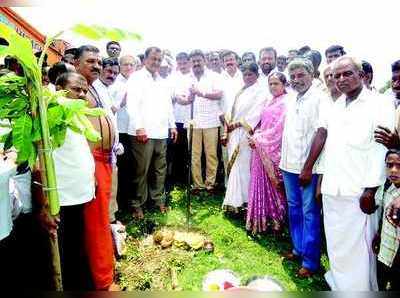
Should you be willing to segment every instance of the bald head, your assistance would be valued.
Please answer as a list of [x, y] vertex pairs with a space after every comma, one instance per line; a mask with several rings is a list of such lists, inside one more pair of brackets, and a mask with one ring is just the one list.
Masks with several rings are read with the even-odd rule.
[[362, 63], [357, 58], [345, 55], [346, 56], [342, 56], [335, 60], [332, 64], [333, 69], [338, 65], [350, 64], [357, 70], [361, 72], [362, 70]]
[[352, 57], [347, 56], [343, 56], [335, 60], [332, 67], [333, 73], [334, 78], [336, 82], [337, 89], [348, 96], [362, 89], [362, 77], [363, 79], [362, 70], [362, 66], [360, 62], [356, 59]]
[[121, 56], [119, 60], [120, 68], [120, 72], [125, 78], [129, 78], [129, 77], [135, 70], [135, 69], [137, 62], [135, 57], [131, 55], [123, 55], [125, 56]]

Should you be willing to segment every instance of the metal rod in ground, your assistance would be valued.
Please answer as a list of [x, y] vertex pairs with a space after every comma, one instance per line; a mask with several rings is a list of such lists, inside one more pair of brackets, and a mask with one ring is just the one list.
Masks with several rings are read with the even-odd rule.
[[189, 231], [190, 226], [191, 198], [191, 182], [192, 154], [192, 148], [193, 128], [193, 103], [192, 101], [190, 108], [190, 118], [189, 127], [188, 148], [188, 155], [187, 168], [188, 172], [187, 174], [188, 178], [186, 190], [187, 200], [187, 209], [186, 220], [187, 230]]
[[189, 150], [188, 159], [188, 177], [186, 193], [187, 195], [187, 214], [186, 218], [187, 222], [187, 230], [189, 230], [190, 226], [191, 198], [191, 160], [192, 142], [193, 126], [194, 125], [190, 124], [189, 129], [188, 152]]

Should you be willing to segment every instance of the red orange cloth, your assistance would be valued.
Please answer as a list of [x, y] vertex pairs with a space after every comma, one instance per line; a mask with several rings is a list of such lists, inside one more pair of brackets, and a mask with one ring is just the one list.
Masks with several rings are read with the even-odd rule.
[[97, 184], [96, 189], [96, 197], [91, 201], [85, 204], [84, 210], [85, 232], [85, 243], [88, 259], [90, 269], [94, 286], [96, 290], [105, 290], [113, 283], [114, 273], [114, 255], [112, 243], [112, 237], [109, 219], [109, 203], [111, 196], [112, 174], [112, 166], [110, 162], [110, 151], [94, 150], [93, 155], [95, 162], [95, 176]]

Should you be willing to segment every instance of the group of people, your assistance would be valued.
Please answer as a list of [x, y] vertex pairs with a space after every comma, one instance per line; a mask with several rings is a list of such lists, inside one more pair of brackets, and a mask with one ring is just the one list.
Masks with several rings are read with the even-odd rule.
[[[216, 192], [219, 164], [223, 170], [221, 182], [226, 189], [221, 207], [229, 214], [245, 214], [245, 227], [252, 233], [272, 232], [280, 234], [287, 222], [294, 249], [284, 253], [284, 258], [300, 261], [299, 277], [306, 278], [320, 271], [323, 233], [325, 237], [330, 269], [324, 276], [332, 290], [363, 290], [398, 289], [400, 262], [398, 250], [400, 238], [400, 195], [400, 139], [398, 135], [399, 116], [396, 111], [400, 97], [400, 60], [392, 64], [392, 87], [382, 95], [372, 86], [373, 70], [370, 64], [347, 55], [341, 46], [331, 46], [325, 52], [326, 64], [320, 74], [321, 54], [307, 46], [280, 56], [272, 46], [259, 50], [258, 59], [254, 53], [246, 52], [241, 57], [229, 50], [205, 53], [200, 50], [178, 53], [174, 59], [169, 52], [156, 47], [149, 47], [142, 56], [122, 55], [119, 42], [110, 41], [106, 47], [108, 57], [102, 58], [98, 48], [88, 45], [66, 50], [62, 61], [43, 70], [43, 84], [54, 90], [66, 90], [69, 98], [87, 100], [89, 107], [102, 107], [107, 114], [89, 119], [102, 138], [98, 143], [87, 142], [84, 137], [68, 128], [64, 144], [53, 152], [61, 209], [58, 217], [49, 216], [40, 183], [34, 183], [33, 194], [21, 191], [20, 177], [31, 172], [25, 167], [18, 167], [16, 176], [8, 161], [2, 161], [8, 170], [1, 190], [5, 195], [10, 191], [4, 187], [11, 179], [15, 185], [14, 195], [26, 204], [35, 205], [40, 225], [54, 237], [59, 237], [64, 289], [87, 289], [106, 290], [119, 289], [115, 283], [114, 262], [118, 249], [113, 247], [112, 230], [124, 227], [115, 217], [116, 210], [129, 211], [134, 220], [142, 220], [150, 202], [162, 212], [167, 212], [167, 193], [174, 185], [187, 183], [190, 169], [192, 195]], [[9, 253], [21, 237], [21, 231], [12, 231], [12, 204], [1, 204], [0, 256]], [[24, 176], [25, 190], [32, 181]], [[32, 168], [33, 181], [37, 182], [38, 176]], [[25, 225], [37, 219], [33, 216]]]

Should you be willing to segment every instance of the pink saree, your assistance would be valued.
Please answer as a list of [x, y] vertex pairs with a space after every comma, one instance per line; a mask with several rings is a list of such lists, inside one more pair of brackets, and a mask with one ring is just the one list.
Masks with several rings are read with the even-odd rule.
[[286, 201], [283, 188], [276, 185], [282, 184], [282, 176], [278, 167], [280, 161], [282, 136], [285, 116], [285, 94], [274, 98], [266, 104], [261, 115], [261, 120], [256, 129], [253, 137], [255, 144], [255, 149], [252, 150], [251, 161], [251, 175], [250, 180], [246, 228], [254, 233], [265, 232], [270, 224], [273, 229], [277, 229], [284, 222], [286, 211]]

